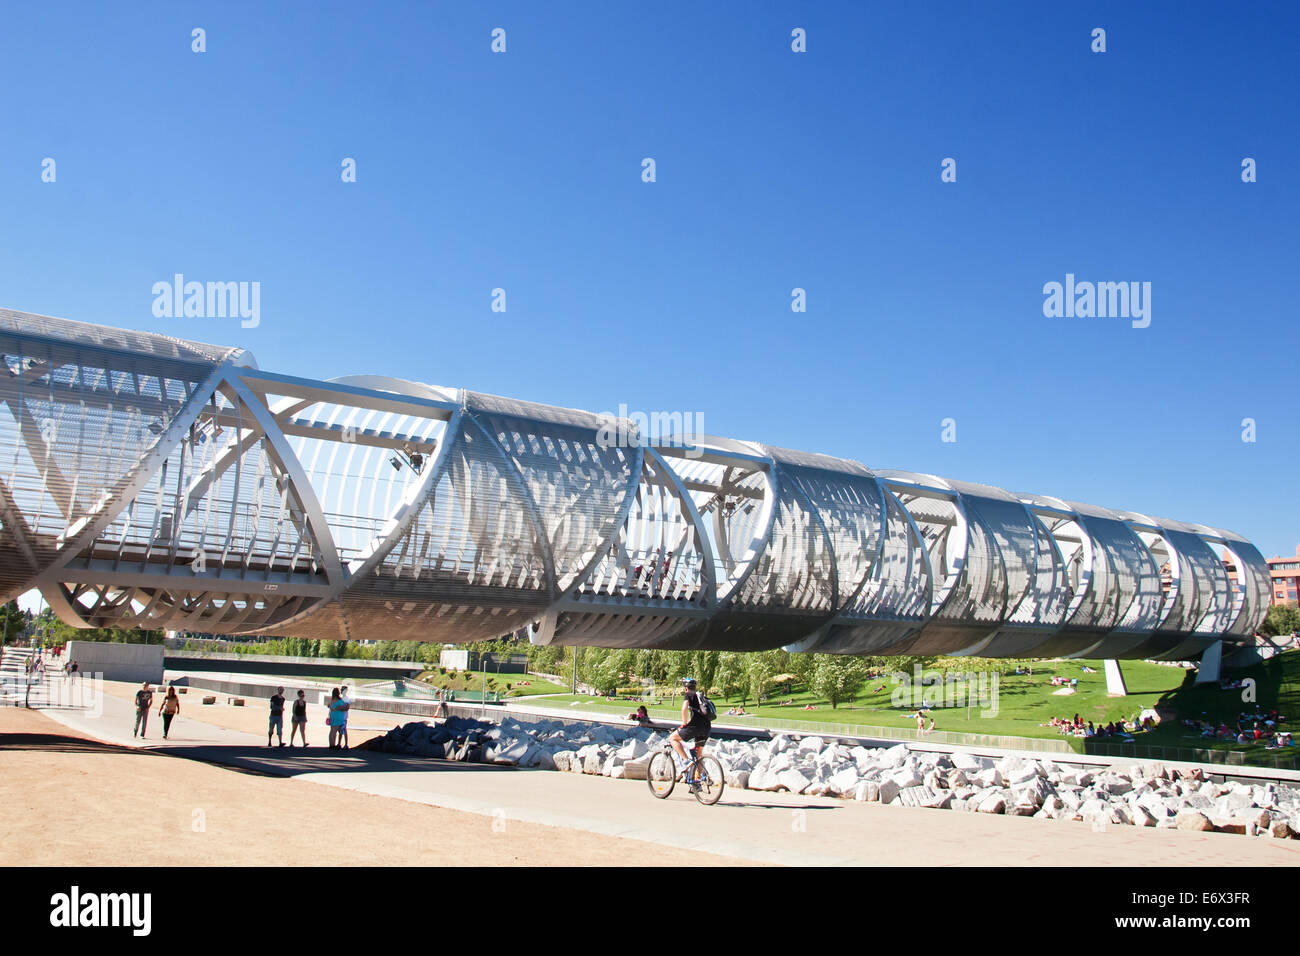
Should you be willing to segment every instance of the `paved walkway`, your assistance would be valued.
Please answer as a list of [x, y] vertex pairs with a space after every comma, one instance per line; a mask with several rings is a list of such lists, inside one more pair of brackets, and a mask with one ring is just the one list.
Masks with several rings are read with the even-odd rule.
[[193, 717], [178, 718], [169, 741], [160, 740], [161, 722], [154, 711], [145, 742], [130, 736], [133, 708], [128, 700], [106, 693], [89, 707], [51, 708], [42, 712], [64, 725], [104, 741], [149, 748], [254, 773], [294, 777], [330, 786], [512, 820], [540, 823], [769, 863], [800, 865], [1230, 865], [1300, 865], [1300, 842], [1116, 826], [1097, 832], [1085, 824], [852, 803], [835, 799], [727, 790], [718, 806], [703, 807], [681, 789], [666, 801], [654, 800], [643, 782], [552, 772], [412, 759], [365, 752], [269, 748], [254, 734], [219, 728]]

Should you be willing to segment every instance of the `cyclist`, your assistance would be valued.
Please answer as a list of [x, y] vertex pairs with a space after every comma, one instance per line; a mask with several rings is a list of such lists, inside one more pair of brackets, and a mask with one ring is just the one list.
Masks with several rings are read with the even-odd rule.
[[[696, 680], [692, 678], [684, 678], [682, 682], [686, 688], [684, 696], [682, 712], [682, 725], [669, 736], [669, 742], [678, 756], [679, 770], [686, 770], [690, 763], [683, 745], [683, 740], [693, 740], [695, 745], [695, 757], [699, 760], [710, 734], [711, 722], [699, 699]], [[687, 781], [691, 792], [698, 790], [699, 785], [693, 774], [688, 774]]]

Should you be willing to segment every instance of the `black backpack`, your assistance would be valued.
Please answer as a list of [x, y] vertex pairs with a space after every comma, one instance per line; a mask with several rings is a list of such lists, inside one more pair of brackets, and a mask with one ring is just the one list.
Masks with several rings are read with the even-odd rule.
[[698, 691], [697, 696], [702, 713], [705, 718], [711, 722], [716, 720], [717, 714], [716, 707], [703, 691]]

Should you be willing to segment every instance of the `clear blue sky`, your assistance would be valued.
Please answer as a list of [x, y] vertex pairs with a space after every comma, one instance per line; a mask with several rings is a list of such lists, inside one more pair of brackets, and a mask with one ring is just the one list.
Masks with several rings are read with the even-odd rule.
[[[311, 377], [377, 373], [590, 409], [697, 412], [710, 432], [1232, 528], [1270, 554], [1292, 552], [1300, 536], [1296, 402], [1300, 180], [1296, 4], [1150, 3], [528, 3], [10, 5], [0, 43], [0, 306], [250, 348], [263, 368]], [[151, 286], [179, 271], [189, 279], [261, 282], [261, 326], [245, 331], [235, 319], [155, 319]], [[1152, 322], [1044, 317], [1042, 286], [1069, 273], [1083, 280], [1152, 282]], [[342, 158], [357, 159], [358, 182], [340, 182]], [[943, 158], [957, 159], [957, 183], [939, 182]], [[808, 312], [791, 313], [792, 288], [807, 289]], [[1241, 182], [1242, 158], [1258, 161], [1258, 183]], [[207, 53], [191, 53], [192, 28], [207, 30]], [[807, 30], [807, 53], [790, 51], [792, 28]], [[508, 312], [490, 311], [492, 288], [506, 289]], [[642, 158], [657, 160], [657, 183], [641, 182]], [[494, 27], [507, 30], [507, 53], [490, 52]], [[1107, 53], [1091, 52], [1093, 27], [1107, 30]], [[41, 182], [43, 158], [56, 159], [57, 182]], [[940, 441], [945, 417], [957, 420], [957, 442]], [[1257, 420], [1257, 442], [1240, 440], [1246, 417]]]

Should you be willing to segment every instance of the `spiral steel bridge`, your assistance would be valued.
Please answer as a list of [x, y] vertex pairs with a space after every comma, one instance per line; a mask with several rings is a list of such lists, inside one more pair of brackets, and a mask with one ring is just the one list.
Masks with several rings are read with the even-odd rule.
[[472, 641], [528, 628], [533, 642], [618, 647], [755, 650], [777, 647], [832, 653], [1189, 659], [1218, 641], [1247, 643], [1268, 609], [1268, 567], [1256, 547], [1230, 531], [919, 474], [869, 470], [858, 462], [699, 435], [690, 447], [639, 438], [634, 425], [577, 411], [369, 375], [320, 382], [261, 371], [246, 351], [0, 309], [4, 361], [0, 493], [0, 596], [6, 601], [36, 586], [64, 622], [80, 627], [131, 627], [320, 638]]

